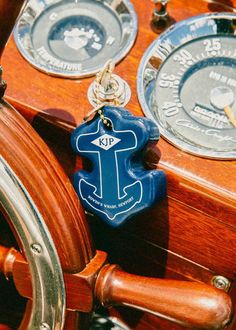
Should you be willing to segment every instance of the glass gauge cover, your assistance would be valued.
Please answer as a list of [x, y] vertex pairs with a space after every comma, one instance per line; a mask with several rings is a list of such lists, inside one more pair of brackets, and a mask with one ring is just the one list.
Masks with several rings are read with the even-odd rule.
[[73, 78], [85, 77], [97, 73], [104, 65], [108, 59], [113, 59], [114, 63], [120, 61], [128, 52], [134, 43], [137, 31], [137, 19], [132, 4], [127, 0], [116, 1], [104, 0], [99, 1], [95, 0], [30, 0], [18, 22], [15, 29], [14, 36], [17, 47], [24, 57], [34, 66], [40, 70], [52, 75]]
[[144, 55], [139, 68], [138, 77], [138, 95], [144, 113], [158, 123], [162, 136], [179, 148], [193, 154], [204, 157], [226, 159], [236, 159], [236, 32], [236, 14], [218, 13], [216, 14], [207, 14], [185, 20], [173, 26], [152, 43]]

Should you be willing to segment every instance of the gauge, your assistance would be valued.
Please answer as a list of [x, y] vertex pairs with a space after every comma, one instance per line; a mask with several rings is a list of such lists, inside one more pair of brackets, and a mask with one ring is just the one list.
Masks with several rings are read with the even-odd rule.
[[236, 159], [236, 32], [236, 14], [218, 13], [216, 14], [206, 14], [188, 19], [174, 25], [153, 42], [144, 55], [140, 64], [137, 84], [139, 100], [145, 115], [151, 118], [158, 123], [162, 136], [174, 145], [187, 152], [203, 157], [225, 159]]
[[39, 0], [30, 0], [18, 22], [15, 29], [14, 35], [17, 47], [25, 58], [34, 66], [40, 70], [52, 75], [73, 78], [85, 77], [97, 73], [104, 65], [108, 59], [113, 59], [114, 63], [120, 61], [128, 52], [134, 43], [137, 31], [137, 19], [132, 4], [127, 0], [115, 1], [117, 0], [60, 0], [47, 0], [43, 1]]

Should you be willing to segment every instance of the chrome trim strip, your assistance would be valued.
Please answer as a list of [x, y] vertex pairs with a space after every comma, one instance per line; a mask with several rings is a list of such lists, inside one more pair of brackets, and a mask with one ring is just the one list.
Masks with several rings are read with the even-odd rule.
[[26, 189], [22, 183], [4, 159], [0, 156], [0, 203], [9, 216], [16, 232], [21, 241], [23, 249], [29, 265], [32, 277], [33, 297], [33, 306], [29, 325], [29, 329], [34, 330], [46, 330], [53, 329], [58, 330], [63, 328], [65, 315], [65, 289], [62, 271], [58, 255], [50, 234], [41, 215]]

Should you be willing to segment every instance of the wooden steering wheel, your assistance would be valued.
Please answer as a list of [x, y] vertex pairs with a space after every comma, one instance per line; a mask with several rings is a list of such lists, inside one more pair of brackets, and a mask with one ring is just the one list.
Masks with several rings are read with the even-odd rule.
[[[156, 314], [195, 328], [212, 329], [222, 329], [231, 317], [231, 301], [226, 293], [205, 284], [149, 278], [127, 274], [116, 265], [109, 265], [106, 260], [106, 253], [94, 250], [83, 210], [69, 181], [58, 163], [48, 148], [29, 124], [11, 107], [2, 98], [0, 117], [0, 138], [1, 148], [0, 171], [1, 210], [13, 231], [19, 246], [19, 251], [0, 245], [0, 271], [8, 278], [12, 277], [18, 292], [32, 301], [20, 329], [62, 329], [64, 325], [66, 309], [75, 311], [68, 314], [66, 329], [75, 329], [79, 323], [82, 330], [86, 329], [86, 322], [93, 309], [94, 302], [98, 300], [104, 305], [118, 304], [131, 306], [150, 311]], [[82, 319], [76, 311], [85, 313], [88, 315]]]
[[[89, 320], [95, 304], [98, 302], [105, 306], [116, 304], [125, 305], [145, 310], [195, 329], [223, 329], [230, 320], [232, 311], [232, 305], [229, 296], [222, 291], [201, 283], [176, 281], [142, 277], [125, 273], [116, 265], [108, 265], [106, 253], [94, 249], [83, 210], [69, 180], [46, 145], [32, 128], [2, 97], [0, 103], [0, 143], [1, 147], [0, 164], [0, 210], [8, 224], [17, 242], [17, 249], [5, 246], [0, 240], [0, 271], [7, 280], [11, 278], [20, 295], [29, 299], [19, 329], [88, 329]], [[4, 12], [11, 10], [15, 20], [24, 1], [8, 0], [0, 0], [0, 16], [4, 18]], [[2, 50], [13, 26], [13, 21], [3, 31]], [[2, 95], [4, 92], [4, 82], [1, 86]]]

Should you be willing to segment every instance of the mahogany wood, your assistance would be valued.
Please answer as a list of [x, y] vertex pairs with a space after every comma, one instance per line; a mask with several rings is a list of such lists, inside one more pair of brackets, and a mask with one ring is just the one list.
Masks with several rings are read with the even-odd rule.
[[[128, 226], [128, 230], [138, 232], [139, 237], [146, 239], [143, 235], [152, 243], [174, 252], [215, 272], [233, 278], [236, 265], [233, 253], [236, 243], [235, 227], [236, 203], [235, 183], [236, 179], [236, 161], [220, 161], [205, 159], [188, 154], [180, 150], [161, 139], [159, 143], [159, 153], [156, 157], [156, 148], [150, 149], [151, 156], [149, 162], [152, 166], [156, 166], [161, 152], [161, 158], [158, 166], [167, 173], [168, 183], [168, 205], [161, 207], [157, 206], [152, 212], [148, 212], [132, 225]], [[93, 78], [78, 80], [66, 80], [48, 76], [31, 67], [19, 54], [12, 39], [6, 49], [3, 59], [3, 64], [5, 71], [5, 78], [8, 82], [7, 96], [24, 116], [33, 124], [37, 125], [37, 121], [46, 122], [45, 133], [41, 127], [40, 133], [46, 135], [51, 147], [58, 151], [58, 156], [69, 174], [75, 170], [75, 161], [67, 163], [69, 158], [74, 159], [72, 150], [60, 149], [60, 145], [64, 143], [63, 134], [50, 143], [50, 123], [65, 129], [65, 134], [76, 125], [91, 108], [87, 100], [87, 90]], [[129, 55], [117, 66], [116, 73], [122, 76], [131, 86], [133, 93], [131, 101], [127, 107], [136, 115], [142, 114], [136, 95], [136, 75], [139, 62], [148, 45], [158, 36], [150, 28], [150, 22], [153, 6], [148, 0], [141, 2], [137, 0], [133, 2], [139, 21], [139, 33], [135, 44]], [[236, 1], [191, 1], [171, 0], [168, 6], [171, 16], [178, 20], [204, 12], [229, 10], [231, 5], [235, 5]], [[230, 245], [225, 244], [225, 241], [230, 241]]]
[[[30, 125], [12, 108], [2, 99], [0, 117], [0, 128], [1, 154], [21, 180], [36, 204], [46, 223], [56, 246], [63, 267], [67, 296], [67, 305], [68, 309], [90, 314], [93, 308], [94, 300], [93, 288], [97, 277], [96, 289], [97, 295], [101, 302], [121, 303], [147, 310], [163, 316], [167, 313], [167, 317], [195, 327], [196, 323], [194, 309], [199, 310], [200, 302], [192, 305], [194, 307], [184, 320], [182, 314], [189, 304], [189, 300], [185, 299], [181, 301], [182, 309], [176, 304], [176, 300], [171, 300], [167, 288], [175, 290], [177, 294], [179, 286], [182, 297], [187, 297], [191, 292], [191, 300], [198, 301], [201, 290], [201, 299], [205, 300], [206, 291], [213, 296], [211, 302], [214, 306], [214, 310], [209, 310], [209, 304], [201, 304], [201, 312], [207, 316], [202, 325], [198, 323], [198, 328], [214, 329], [221, 328], [229, 321], [231, 312], [231, 304], [230, 299], [223, 291], [219, 291], [205, 285], [186, 283], [144, 278], [135, 276], [119, 271], [115, 272], [109, 268], [102, 268], [106, 260], [106, 254], [101, 252], [94, 256], [94, 252], [91, 242], [88, 229], [85, 222], [83, 210], [79, 205], [74, 191], [65, 175], [49, 150]], [[0, 269], [7, 277], [12, 273], [15, 285], [20, 294], [28, 298], [32, 298], [32, 290], [30, 285], [30, 273], [27, 264], [17, 252], [2, 247], [0, 252]], [[166, 298], [166, 306], [172, 304], [172, 310], [168, 313], [162, 307]], [[77, 322], [76, 316], [71, 315], [74, 329]], [[216, 318], [216, 310], [221, 311], [221, 317]], [[117, 281], [124, 284], [117, 290]], [[104, 283], [104, 278], [108, 280], [111, 284]], [[28, 311], [23, 321], [27, 322]], [[21, 325], [21, 329], [25, 329], [25, 325]], [[100, 268], [102, 272], [100, 277]], [[150, 290], [146, 289], [150, 286]]]
[[[1, 112], [0, 118], [1, 134], [1, 154], [12, 168], [19, 168], [18, 160], [16, 156], [22, 157], [21, 172], [21, 178], [27, 189], [33, 195], [32, 197], [35, 201], [41, 198], [36, 195], [39, 193], [38, 188], [39, 181], [37, 179], [38, 176], [42, 176], [41, 184], [43, 189], [42, 194], [50, 192], [50, 185], [55, 187], [54, 192], [51, 189], [51, 193], [55, 192], [56, 201], [51, 200], [52, 203], [56, 202], [52, 208], [49, 201], [48, 207], [44, 205], [45, 199], [41, 199], [41, 203], [36, 203], [43, 213], [42, 213], [52, 225], [54, 228], [53, 221], [56, 225], [57, 218], [59, 220], [58, 225], [62, 225], [59, 231], [51, 234], [57, 236], [58, 241], [61, 251], [60, 259], [64, 268], [72, 272], [77, 269], [82, 269], [92, 256], [94, 252], [91, 243], [88, 231], [84, 222], [83, 213], [71, 188], [67, 188], [64, 173], [56, 164], [55, 160], [44, 148], [42, 142], [40, 148], [40, 140], [38, 136], [31, 127], [25, 126], [25, 121], [21, 122], [21, 118], [5, 101], [1, 100], [0, 106]], [[22, 0], [0, 0], [0, 57], [22, 7], [26, 1]], [[21, 330], [26, 330], [31, 310], [30, 304], [28, 304], [25, 315], [20, 327]], [[40, 153], [44, 154], [45, 151], [45, 157], [42, 157], [42, 164], [45, 160], [49, 162], [49, 171], [46, 164], [40, 165], [36, 163]], [[63, 242], [64, 236], [60, 234], [66, 219], [69, 220], [69, 227], [65, 227], [65, 243], [69, 243], [63, 246]], [[77, 233], [80, 237], [84, 237], [82, 245], [79, 244], [79, 250], [75, 251], [78, 247], [73, 239], [73, 235], [78, 238]], [[5, 260], [3, 268], [8, 267], [13, 261], [15, 257]], [[24, 146], [15, 152], [15, 146], [16, 139], [20, 145], [26, 141]], [[25, 133], [32, 134], [33, 139], [28, 143]], [[35, 148], [34, 142], [36, 144], [39, 154], [35, 154], [36, 162], [33, 155]], [[5, 87], [5, 83], [1, 81], [1, 98]], [[49, 176], [51, 171], [51, 184], [50, 180], [45, 184], [47, 175]], [[16, 131], [11, 131], [13, 123], [17, 126]], [[31, 172], [31, 168], [35, 168], [32, 173], [32, 178], [26, 176]], [[75, 323], [78, 313], [74, 313], [73, 325]], [[66, 185], [58, 186], [61, 179]], [[85, 322], [80, 322], [82, 328], [86, 321], [84, 318]], [[27, 177], [28, 180], [28, 184], [23, 180]], [[8, 276], [7, 270], [4, 269], [5, 275]], [[29, 188], [34, 186], [33, 191]], [[67, 207], [63, 207], [64, 202]], [[37, 170], [41, 171], [39, 175]], [[39, 167], [36, 170], [35, 166]], [[53, 208], [54, 206], [54, 216], [53, 213]], [[26, 171], [24, 176], [24, 169]], [[20, 151], [23, 152], [19, 155]], [[58, 204], [57, 201], [62, 204]]]
[[[98, 250], [95, 255], [84, 269], [79, 273], [72, 274], [64, 272], [64, 276], [66, 292], [66, 307], [70, 310], [76, 310], [85, 313], [93, 312], [94, 302], [94, 297], [93, 288], [98, 273], [107, 261], [107, 253]], [[4, 273], [8, 278], [12, 278], [17, 290], [21, 296], [31, 299], [33, 298], [31, 282], [31, 276], [28, 264], [19, 252], [11, 248], [6, 248], [0, 244], [0, 272]], [[10, 258], [11, 262], [8, 262]]]
[[4, 272], [4, 263], [7, 255], [9, 251], [9, 249], [2, 246], [1, 246], [0, 261], [0, 272]]
[[2, 0], [0, 2], [0, 18], [1, 16], [0, 25], [0, 31], [1, 35], [0, 42], [0, 56], [1, 56], [7, 41], [10, 35], [15, 24], [15, 22], [23, 6], [26, 1], [24, 0], [10, 0], [6, 1]]
[[[77, 272], [83, 269], [84, 267], [94, 255], [88, 228], [85, 221], [84, 213], [76, 195], [69, 181], [50, 151], [28, 123], [12, 108], [2, 100], [0, 115], [0, 124], [1, 154], [19, 177], [26, 188], [31, 194], [49, 229], [55, 243], [58, 248], [58, 252], [61, 257], [62, 266], [65, 271], [72, 272]], [[61, 184], [57, 186], [55, 183], [56, 179]]]
[[[84, 270], [77, 274], [64, 274], [67, 302], [67, 309], [76, 310], [82, 312], [91, 312], [93, 308], [93, 292], [95, 289], [95, 296], [104, 306], [115, 305], [125, 305], [148, 311], [162, 317], [195, 329], [224, 329], [231, 319], [232, 313], [232, 303], [228, 295], [223, 291], [202, 283], [157, 279], [128, 274], [120, 269], [117, 265], [104, 265], [106, 261], [106, 253], [97, 250], [97, 253]], [[22, 296], [32, 299], [32, 293], [30, 273], [27, 263], [17, 251], [0, 246], [0, 272], [7, 272], [8, 276], [11, 274], [17, 289]], [[12, 261], [9, 265], [9, 259]]]
[[[228, 277], [232, 283], [231, 297], [236, 298], [234, 285], [236, 263], [234, 253], [236, 246], [236, 227], [235, 223], [236, 213], [236, 161], [218, 161], [192, 156], [180, 150], [161, 139], [159, 143], [159, 150], [155, 148], [150, 148], [148, 155], [149, 166], [162, 168], [167, 174], [168, 182], [168, 199], [136, 219], [120, 230], [114, 232], [105, 227], [96, 219], [92, 218], [91, 223], [97, 246], [109, 251], [112, 259], [119, 262], [125, 269], [145, 275], [149, 275], [179, 278], [187, 277], [209, 283], [213, 275], [221, 274]], [[71, 81], [48, 76], [31, 67], [19, 54], [12, 38], [2, 58], [2, 63], [5, 71], [4, 78], [8, 81], [7, 97], [15, 106], [37, 129], [54, 151], [66, 171], [70, 176], [76, 168], [81, 166], [81, 160], [76, 161], [67, 141], [70, 132], [76, 124], [80, 123], [83, 117], [90, 109], [86, 94], [92, 78]], [[142, 1], [132, 0], [139, 19], [139, 33], [135, 44], [129, 55], [116, 67], [116, 73], [120, 75], [130, 84], [132, 91], [132, 98], [127, 108], [137, 115], [143, 115], [137, 99], [136, 90], [136, 75], [139, 62], [145, 50], [157, 36], [150, 28], [150, 20], [153, 8], [153, 4], [148, 0]], [[170, 14], [176, 21], [198, 14], [211, 11], [230, 11], [236, 5], [236, 1], [171, 0], [168, 6]], [[147, 314], [142, 314], [132, 329], [143, 329], [178, 330], [183, 328], [165, 322], [161, 322]], [[235, 329], [236, 323], [232, 323], [231, 330]]]
[[[22, 183], [27, 190], [42, 216], [49, 230], [57, 249], [63, 270], [68, 273], [76, 273], [84, 269], [86, 265], [95, 254], [88, 227], [85, 221], [84, 212], [72, 187], [67, 177], [62, 170], [55, 158], [45, 144], [31, 126], [26, 122], [22, 116], [18, 113], [3, 100], [0, 102], [0, 129], [1, 155], [20, 179]], [[81, 329], [84, 325], [80, 323]], [[85, 317], [83, 322], [87, 322]], [[74, 319], [78, 317], [75, 314]], [[18, 240], [20, 247], [21, 242]]]
[[120, 304], [140, 308], [144, 310], [151, 310], [157, 315], [169, 319], [188, 327], [196, 329], [217, 329], [224, 328], [230, 318], [231, 309], [230, 307], [231, 303], [228, 299], [227, 295], [212, 287], [201, 283], [168, 280], [151, 278], [147, 278], [135, 275], [126, 274], [115, 265], [105, 265], [98, 276], [95, 289], [100, 301], [106, 306], [113, 304]]

